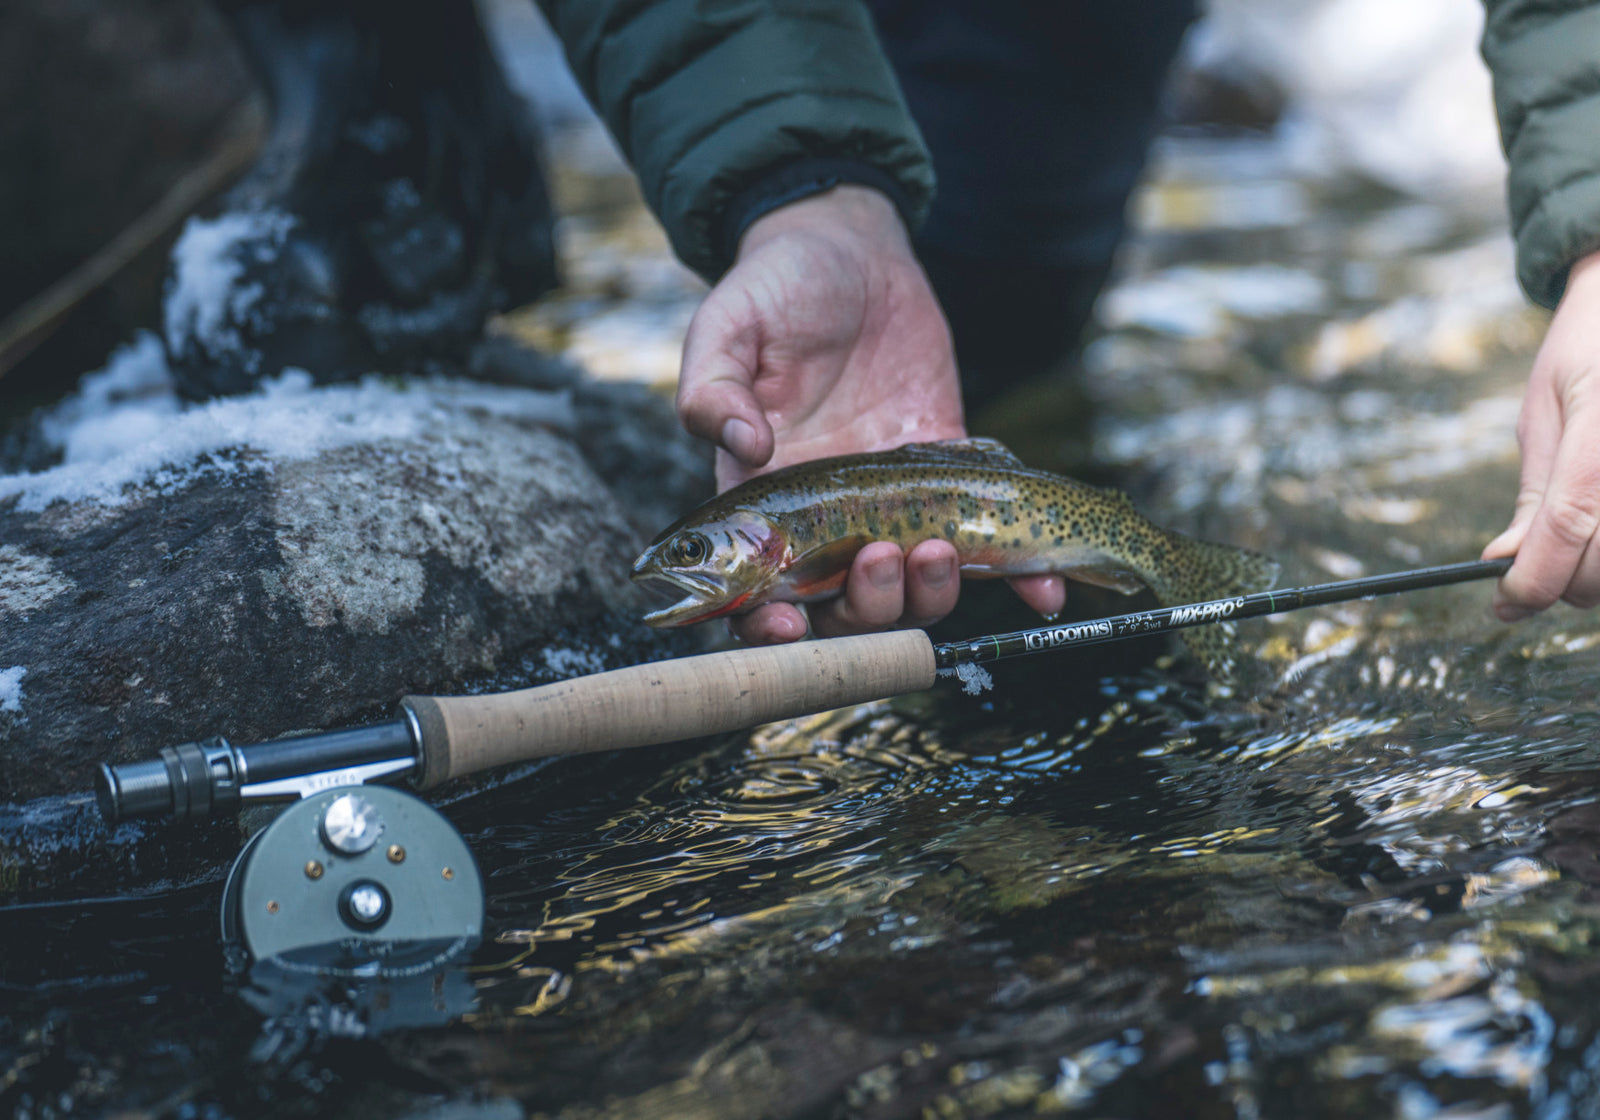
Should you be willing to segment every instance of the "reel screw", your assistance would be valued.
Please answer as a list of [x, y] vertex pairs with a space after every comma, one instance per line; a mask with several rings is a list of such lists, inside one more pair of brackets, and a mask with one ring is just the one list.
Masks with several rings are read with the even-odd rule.
[[382, 895], [373, 887], [362, 887], [353, 892], [350, 901], [351, 911], [363, 922], [370, 923], [382, 914], [385, 907]]
[[389, 847], [387, 851], [387, 857], [391, 863], [398, 864], [403, 862], [406, 857], [406, 851], [404, 847], [398, 844], [394, 844]]
[[370, 880], [360, 880], [347, 887], [339, 901], [340, 913], [346, 924], [359, 931], [371, 931], [382, 925], [389, 917], [391, 906], [389, 894], [380, 884]]
[[276, 914], [279, 910], [279, 903], [275, 900], [269, 900], [266, 906], [267, 912], [270, 914]]
[[317, 880], [321, 878], [324, 873], [324, 867], [318, 860], [309, 860], [305, 866], [304, 871], [307, 878], [311, 880]]
[[454, 872], [452, 868], [448, 867], [442, 868], [442, 877], [446, 880], [453, 880], [454, 876]]
[[384, 823], [371, 801], [357, 793], [347, 793], [336, 798], [329, 803], [323, 815], [320, 828], [322, 838], [328, 847], [337, 853], [350, 856], [360, 855], [373, 847], [384, 829]]

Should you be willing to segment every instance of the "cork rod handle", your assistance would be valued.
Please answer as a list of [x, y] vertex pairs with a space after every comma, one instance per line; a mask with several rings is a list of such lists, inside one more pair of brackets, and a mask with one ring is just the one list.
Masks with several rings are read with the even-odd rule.
[[401, 703], [414, 715], [422, 734], [424, 761], [418, 785], [425, 788], [483, 769], [538, 757], [661, 744], [929, 688], [937, 677], [933, 647], [924, 631], [908, 630], [758, 648], [740, 649], [642, 665], [503, 694], [459, 697], [407, 696]]

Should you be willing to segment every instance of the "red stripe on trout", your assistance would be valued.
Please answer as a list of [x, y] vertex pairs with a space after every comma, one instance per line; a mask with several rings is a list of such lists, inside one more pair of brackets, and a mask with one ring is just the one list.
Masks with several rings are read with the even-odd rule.
[[[959, 440], [801, 463], [764, 475], [715, 497], [663, 532], [635, 562], [633, 579], [670, 589], [678, 601], [645, 617], [652, 626], [679, 626], [774, 601], [808, 602], [839, 594], [854, 556], [868, 542], [887, 539], [908, 550], [925, 539], [943, 538], [955, 545], [963, 574], [970, 578], [1058, 572], [1071, 579], [1130, 592], [1148, 586], [1164, 606], [1250, 594], [1272, 586], [1278, 565], [1254, 552], [1196, 540], [1162, 528], [1137, 513], [1126, 495], [1027, 467], [992, 440]], [[1231, 623], [1185, 632], [1190, 648], [1216, 675], [1227, 678], [1236, 659]]]

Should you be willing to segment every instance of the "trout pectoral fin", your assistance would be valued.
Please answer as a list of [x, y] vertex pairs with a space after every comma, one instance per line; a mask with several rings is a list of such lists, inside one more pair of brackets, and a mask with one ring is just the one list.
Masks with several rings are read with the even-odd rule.
[[871, 539], [863, 535], [851, 535], [830, 541], [797, 556], [784, 571], [787, 584], [796, 595], [803, 598], [822, 597], [840, 590], [844, 584], [855, 556]]
[[1064, 572], [1067, 578], [1127, 595], [1146, 589], [1148, 584], [1135, 573], [1125, 568], [1109, 566], [1096, 566], [1076, 567]]

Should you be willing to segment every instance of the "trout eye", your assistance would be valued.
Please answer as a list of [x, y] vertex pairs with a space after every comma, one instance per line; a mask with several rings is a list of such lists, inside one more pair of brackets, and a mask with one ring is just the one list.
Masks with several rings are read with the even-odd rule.
[[710, 553], [709, 543], [703, 535], [696, 533], [686, 533], [673, 540], [666, 550], [668, 560], [675, 565], [689, 565], [698, 564], [707, 559]]

